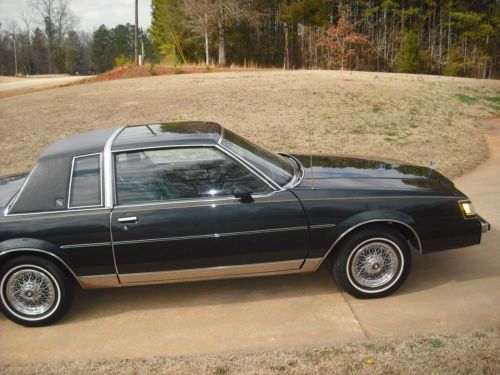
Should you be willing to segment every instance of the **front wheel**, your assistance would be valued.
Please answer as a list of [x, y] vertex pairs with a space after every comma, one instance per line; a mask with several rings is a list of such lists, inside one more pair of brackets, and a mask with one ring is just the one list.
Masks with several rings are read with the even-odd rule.
[[351, 295], [358, 298], [374, 298], [386, 296], [392, 293], [402, 285], [408, 276], [411, 266], [411, 253], [408, 243], [401, 233], [391, 228], [381, 226], [366, 229], [352, 235], [341, 244], [335, 251], [333, 260], [332, 273], [338, 285]]
[[0, 271], [0, 308], [9, 319], [24, 326], [42, 326], [51, 324], [60, 319], [67, 311], [71, 305], [73, 298], [73, 285], [65, 273], [53, 263], [45, 259], [32, 256], [23, 256], [11, 260], [4, 265]]

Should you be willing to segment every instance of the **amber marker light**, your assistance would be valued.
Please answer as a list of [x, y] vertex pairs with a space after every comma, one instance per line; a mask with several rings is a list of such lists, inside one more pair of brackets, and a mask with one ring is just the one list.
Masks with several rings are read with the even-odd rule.
[[470, 201], [461, 201], [459, 203], [463, 213], [466, 218], [473, 217], [476, 215], [475, 209]]

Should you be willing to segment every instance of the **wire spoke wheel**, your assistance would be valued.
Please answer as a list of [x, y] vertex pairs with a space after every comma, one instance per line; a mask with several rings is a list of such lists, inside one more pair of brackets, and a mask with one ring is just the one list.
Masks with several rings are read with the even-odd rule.
[[49, 276], [37, 269], [31, 268], [26, 268], [15, 272], [8, 278], [5, 289], [7, 301], [17, 312], [27, 316], [39, 316], [45, 314], [51, 310], [55, 303], [57, 298], [56, 286]]
[[361, 286], [369, 288], [378, 288], [382, 287], [393, 280], [398, 271], [400, 263], [396, 249], [388, 243], [380, 241], [375, 241], [362, 244], [353, 254], [350, 266], [350, 270], [353, 278]]

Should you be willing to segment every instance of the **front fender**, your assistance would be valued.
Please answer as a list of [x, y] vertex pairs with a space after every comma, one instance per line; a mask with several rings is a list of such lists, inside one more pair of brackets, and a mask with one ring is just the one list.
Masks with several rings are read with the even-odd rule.
[[334, 228], [329, 230], [325, 234], [325, 230], [321, 233], [316, 233], [313, 229], [311, 238], [312, 250], [312, 257], [320, 256], [321, 260], [318, 265], [322, 263], [334, 249], [339, 242], [353, 231], [363, 226], [375, 223], [383, 223], [394, 224], [401, 228], [406, 228], [419, 252], [422, 253], [422, 248], [420, 239], [418, 234], [413, 227], [415, 222], [413, 218], [407, 214], [396, 210], [384, 209], [377, 209], [358, 213], [347, 218], [336, 224]]
[[371, 210], [362, 212], [349, 217], [336, 225], [332, 238], [336, 239], [348, 230], [354, 227], [358, 227], [362, 224], [373, 222], [397, 222], [409, 227], [413, 230], [412, 225], [416, 222], [413, 218], [407, 214], [400, 211], [387, 209], [379, 209], [375, 210]]

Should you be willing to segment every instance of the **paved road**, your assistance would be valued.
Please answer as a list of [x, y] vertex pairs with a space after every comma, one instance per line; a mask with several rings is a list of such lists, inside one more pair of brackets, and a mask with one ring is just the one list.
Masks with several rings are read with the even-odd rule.
[[61, 323], [51, 327], [28, 329], [16, 325], [0, 316], [0, 363], [21, 363], [67, 359], [115, 357], [143, 357], [228, 351], [269, 349], [279, 347], [347, 342], [372, 338], [485, 327], [499, 327], [500, 320], [500, 212], [500, 121], [484, 123], [492, 129], [487, 138], [493, 156], [475, 171], [456, 181], [459, 187], [472, 197], [479, 212], [493, 224], [493, 230], [485, 237], [482, 245], [469, 248], [434, 254], [416, 258], [412, 272], [406, 284], [393, 296], [377, 300], [357, 300], [339, 291], [325, 268], [314, 274], [126, 288], [122, 289], [80, 291], [77, 295], [74, 307]]
[[79, 81], [83, 79], [88, 78], [87, 76], [66, 76], [63, 75], [59, 76], [54, 76], [39, 78], [21, 78], [0, 83], [0, 92], [16, 90], [31, 88], [43, 88], [61, 85], [62, 84]]

